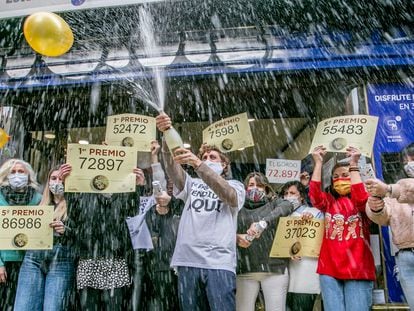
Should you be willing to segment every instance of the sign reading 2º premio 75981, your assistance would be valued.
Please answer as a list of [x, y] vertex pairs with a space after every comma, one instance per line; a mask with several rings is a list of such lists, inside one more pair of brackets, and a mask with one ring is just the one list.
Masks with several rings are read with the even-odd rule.
[[136, 150], [128, 147], [121, 147], [97, 145], [69, 144], [67, 150], [67, 161], [72, 167], [72, 171], [65, 181], [65, 192], [72, 192], [107, 193], [131, 192], [135, 191], [135, 175], [132, 171], [136, 165]]
[[41, 249], [51, 249], [53, 245], [53, 229], [49, 225], [53, 220], [54, 206], [0, 206], [0, 250], [12, 250]]
[[210, 126], [203, 130], [203, 142], [209, 145], [213, 145], [220, 149], [224, 153], [252, 146], [254, 146], [254, 143], [250, 127], [247, 116], [247, 113], [242, 113], [216, 122], [210, 125]]

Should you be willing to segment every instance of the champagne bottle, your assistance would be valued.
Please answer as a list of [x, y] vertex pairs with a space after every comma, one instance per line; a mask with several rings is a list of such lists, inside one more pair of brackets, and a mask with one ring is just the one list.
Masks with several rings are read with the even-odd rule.
[[181, 137], [177, 131], [172, 127], [171, 127], [163, 133], [166, 143], [173, 156], [175, 151], [175, 150], [179, 148], [184, 148], [184, 144]]

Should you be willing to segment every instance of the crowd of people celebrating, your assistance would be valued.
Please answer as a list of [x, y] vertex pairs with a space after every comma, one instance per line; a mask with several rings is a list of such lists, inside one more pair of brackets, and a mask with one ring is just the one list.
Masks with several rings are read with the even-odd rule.
[[[347, 161], [337, 162], [330, 173], [331, 185], [327, 190], [322, 187], [322, 179], [328, 172], [321, 172], [327, 148], [318, 145], [312, 152], [313, 174], [303, 173], [300, 181], [288, 181], [277, 194], [263, 173], [250, 171], [243, 183], [230, 178], [230, 158], [214, 146], [203, 145], [197, 155], [188, 149], [179, 148], [171, 152], [164, 140], [161, 145], [155, 141], [151, 143], [152, 176], [145, 176], [141, 168], [130, 168], [136, 177], [136, 191], [125, 193], [64, 193], [64, 184], [72, 169], [70, 162], [51, 169], [42, 195], [31, 165], [19, 159], [8, 160], [0, 167], [0, 206], [21, 206], [54, 205], [54, 219], [50, 226], [54, 232], [54, 244], [51, 250], [0, 250], [0, 310], [32, 311], [49, 310], [178, 310], [253, 311], [259, 294], [262, 293], [266, 310], [312, 311], [319, 293], [326, 311], [369, 311], [372, 305], [372, 292], [376, 276], [374, 258], [370, 245], [370, 222], [390, 226], [398, 250], [396, 257], [402, 287], [409, 306], [414, 309], [414, 143], [400, 151], [406, 177], [391, 185], [376, 179], [362, 181], [359, 167], [360, 151], [352, 146], [347, 148]], [[284, 258], [269, 257], [280, 219], [287, 216], [324, 220], [324, 229], [319, 258], [292, 256]], [[172, 126], [172, 120], [163, 113], [156, 118], [157, 129], [163, 133]], [[152, 196], [147, 180], [158, 180], [163, 192]], [[131, 232], [127, 220], [135, 217], [141, 218], [139, 232]], [[139, 235], [137, 245], [130, 242], [133, 234]], [[262, 221], [266, 226], [260, 229]]]

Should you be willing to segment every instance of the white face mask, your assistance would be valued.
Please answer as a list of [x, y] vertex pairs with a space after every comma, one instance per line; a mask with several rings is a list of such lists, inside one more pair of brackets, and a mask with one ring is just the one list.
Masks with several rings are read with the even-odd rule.
[[412, 161], [408, 162], [408, 163], [404, 165], [404, 170], [406, 173], [408, 177], [413, 178], [414, 178], [414, 161]]
[[9, 174], [8, 177], [9, 185], [10, 185], [12, 189], [21, 189], [27, 186], [28, 184], [28, 175], [26, 174], [16, 173], [14, 174]]
[[64, 187], [62, 183], [50, 183], [49, 186], [49, 190], [55, 195], [62, 195], [64, 192]]
[[221, 163], [222, 162], [213, 162], [209, 160], [207, 160], [203, 162], [217, 174], [220, 175], [223, 173], [223, 167]]
[[297, 207], [301, 206], [301, 204], [300, 200], [296, 197], [285, 197], [285, 201], [286, 200], [293, 204], [294, 209], [299, 208]]

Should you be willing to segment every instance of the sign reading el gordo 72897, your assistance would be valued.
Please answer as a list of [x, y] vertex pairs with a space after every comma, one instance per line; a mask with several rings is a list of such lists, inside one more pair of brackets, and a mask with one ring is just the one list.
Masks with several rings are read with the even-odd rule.
[[51, 249], [53, 245], [53, 229], [49, 225], [53, 220], [54, 206], [0, 206], [0, 250], [14, 250], [37, 249]]
[[67, 163], [71, 164], [72, 171], [65, 181], [65, 192], [72, 192], [109, 193], [126, 192], [131, 192], [135, 191], [135, 175], [133, 171], [136, 161], [136, 152], [133, 148], [97, 145], [69, 144], [67, 150]]
[[309, 152], [311, 154], [315, 147], [322, 145], [330, 152], [346, 152], [346, 148], [350, 146], [357, 148], [361, 151], [361, 154], [371, 158], [371, 155], [377, 127], [378, 117], [365, 115], [347, 115], [330, 118], [319, 122]]
[[295, 180], [299, 180], [300, 178], [301, 161], [297, 160], [273, 159], [266, 159], [266, 176], [270, 183], [285, 183], [289, 181]]

